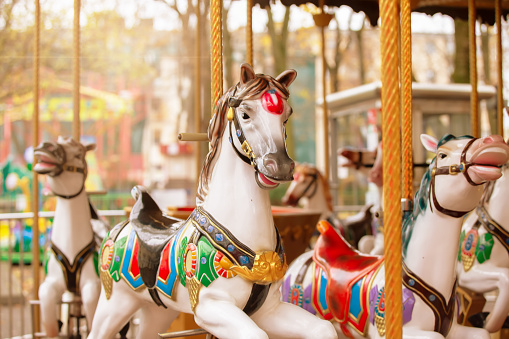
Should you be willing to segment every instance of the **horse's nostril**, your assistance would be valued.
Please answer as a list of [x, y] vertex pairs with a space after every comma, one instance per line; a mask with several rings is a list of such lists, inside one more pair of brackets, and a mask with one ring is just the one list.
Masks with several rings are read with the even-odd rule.
[[273, 172], [276, 172], [277, 170], [277, 162], [273, 159], [269, 158], [265, 158], [264, 161], [264, 166], [268, 169]]

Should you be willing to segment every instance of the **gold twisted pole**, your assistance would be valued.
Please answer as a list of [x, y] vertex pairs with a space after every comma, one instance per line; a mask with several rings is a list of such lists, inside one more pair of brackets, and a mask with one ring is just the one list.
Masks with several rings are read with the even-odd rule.
[[401, 148], [400, 113], [400, 103], [398, 73], [399, 64], [398, 59], [398, 0], [380, 0], [381, 29], [382, 81], [382, 124], [383, 158], [383, 173], [384, 199], [385, 249], [385, 300], [386, 338], [397, 339], [402, 337], [402, 296], [401, 273], [402, 268], [401, 243]]
[[471, 117], [472, 135], [477, 138], [480, 137], [479, 112], [478, 92], [477, 87], [478, 78], [477, 75], [477, 57], [476, 53], [477, 49], [476, 38], [476, 13], [475, 0], [468, 0], [468, 10], [469, 32], [469, 42], [470, 50], [469, 48], [470, 62], [470, 81], [472, 90], [471, 95], [470, 101], [471, 105]]
[[[33, 279], [33, 300], [39, 300], [38, 289], [40, 282], [40, 268], [38, 264], [40, 255], [39, 242], [39, 185], [37, 172], [33, 171], [36, 161], [34, 158], [32, 166], [33, 175], [32, 190], [32, 208], [33, 214], [32, 237]], [[35, 148], [39, 142], [39, 86], [40, 46], [40, 5], [39, 0], [35, 0], [35, 27], [34, 50], [34, 79], [33, 83], [34, 99], [34, 108], [32, 129], [33, 137], [33, 147]], [[40, 307], [33, 307], [33, 334], [40, 332]]]
[[497, 34], [496, 48], [497, 70], [497, 134], [504, 136], [503, 119], [503, 108], [504, 104], [503, 99], [503, 79], [502, 74], [503, 70], [502, 57], [503, 59], [502, 50], [502, 34], [501, 19], [502, 15], [501, 10], [501, 0], [495, 0], [495, 11]]
[[81, 0], [74, 0], [74, 16], [73, 39], [74, 44], [73, 49], [73, 118], [73, 127], [72, 134], [74, 139], [79, 142], [81, 133], [80, 132], [80, 63], [79, 59], [80, 51], [80, 14]]
[[246, 57], [247, 63], [249, 63], [254, 69], [253, 50], [253, 41], [252, 20], [252, 14], [253, 0], [247, 0], [247, 13], [246, 34]]
[[402, 78], [401, 80], [402, 96], [402, 159], [403, 169], [402, 198], [411, 201], [413, 196], [413, 165], [412, 142], [412, 57], [411, 53], [412, 49], [411, 42], [411, 15], [410, 0], [401, 0], [401, 44]]
[[[201, 128], [201, 62], [201, 10], [200, 1], [197, 1], [196, 10], [196, 16], [197, 20], [196, 25], [196, 57], [195, 66], [196, 72], [195, 83], [195, 131], [196, 133], [200, 132]], [[200, 142], [195, 145], [196, 149], [196, 185], [198, 185], [201, 170], [202, 166], [201, 149]]]
[[222, 8], [223, 4], [222, 0], [211, 0], [210, 8], [211, 32], [211, 60], [212, 88], [211, 98], [212, 102], [212, 108], [213, 110], [217, 102], [223, 93], [223, 81], [222, 58]]

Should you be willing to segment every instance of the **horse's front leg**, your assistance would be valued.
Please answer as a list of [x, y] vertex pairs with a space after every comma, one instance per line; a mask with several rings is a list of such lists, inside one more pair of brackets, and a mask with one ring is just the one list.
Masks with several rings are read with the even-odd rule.
[[252, 316], [252, 319], [263, 329], [267, 332], [270, 338], [294, 338], [311, 339], [318, 338], [322, 339], [333, 338], [338, 338], [337, 333], [333, 325], [329, 321], [323, 320], [295, 305], [281, 302], [280, 283], [272, 285], [266, 300], [262, 307]]
[[499, 293], [495, 301], [492, 311], [486, 320], [484, 328], [493, 333], [499, 330], [502, 326], [509, 312], [509, 269], [497, 267], [484, 264], [486, 265], [477, 265], [467, 272], [460, 275], [459, 285], [480, 293], [483, 293], [497, 289]]
[[90, 258], [82, 269], [80, 281], [80, 288], [81, 296], [85, 314], [89, 328], [91, 328], [93, 322], [93, 318], [95, 313], [98, 302], [101, 289], [101, 285], [99, 277], [97, 275], [93, 266], [93, 260]]
[[44, 328], [48, 337], [55, 337], [59, 334], [58, 317], [57, 319], [58, 308], [61, 304], [62, 294], [65, 292], [66, 288], [62, 272], [58, 264], [51, 259], [51, 260], [48, 264], [48, 273], [44, 281], [39, 288], [39, 295], [41, 307], [41, 317]]
[[247, 301], [249, 296], [252, 284], [240, 278], [234, 278], [229, 281], [223, 286], [218, 286], [220, 281], [216, 280], [212, 285], [206, 288], [202, 287], [199, 294], [199, 301], [194, 311], [195, 315], [195, 320], [198, 325], [220, 339], [269, 339], [268, 335], [256, 325], [256, 324], [242, 309]]

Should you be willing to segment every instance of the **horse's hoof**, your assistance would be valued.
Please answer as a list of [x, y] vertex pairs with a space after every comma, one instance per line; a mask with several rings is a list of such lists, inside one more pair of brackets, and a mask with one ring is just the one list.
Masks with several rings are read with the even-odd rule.
[[482, 328], [484, 327], [485, 321], [487, 317], [489, 314], [489, 312], [480, 312], [473, 315], [468, 318], [469, 322], [471, 323], [473, 327]]

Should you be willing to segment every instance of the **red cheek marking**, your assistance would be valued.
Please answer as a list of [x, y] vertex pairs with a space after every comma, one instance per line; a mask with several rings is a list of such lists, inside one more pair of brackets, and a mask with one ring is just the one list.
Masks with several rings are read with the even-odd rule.
[[265, 110], [271, 113], [276, 114], [278, 115], [283, 113], [283, 109], [284, 107], [282, 98], [281, 98], [277, 92], [270, 90], [263, 94], [261, 99], [262, 101], [262, 105]]

